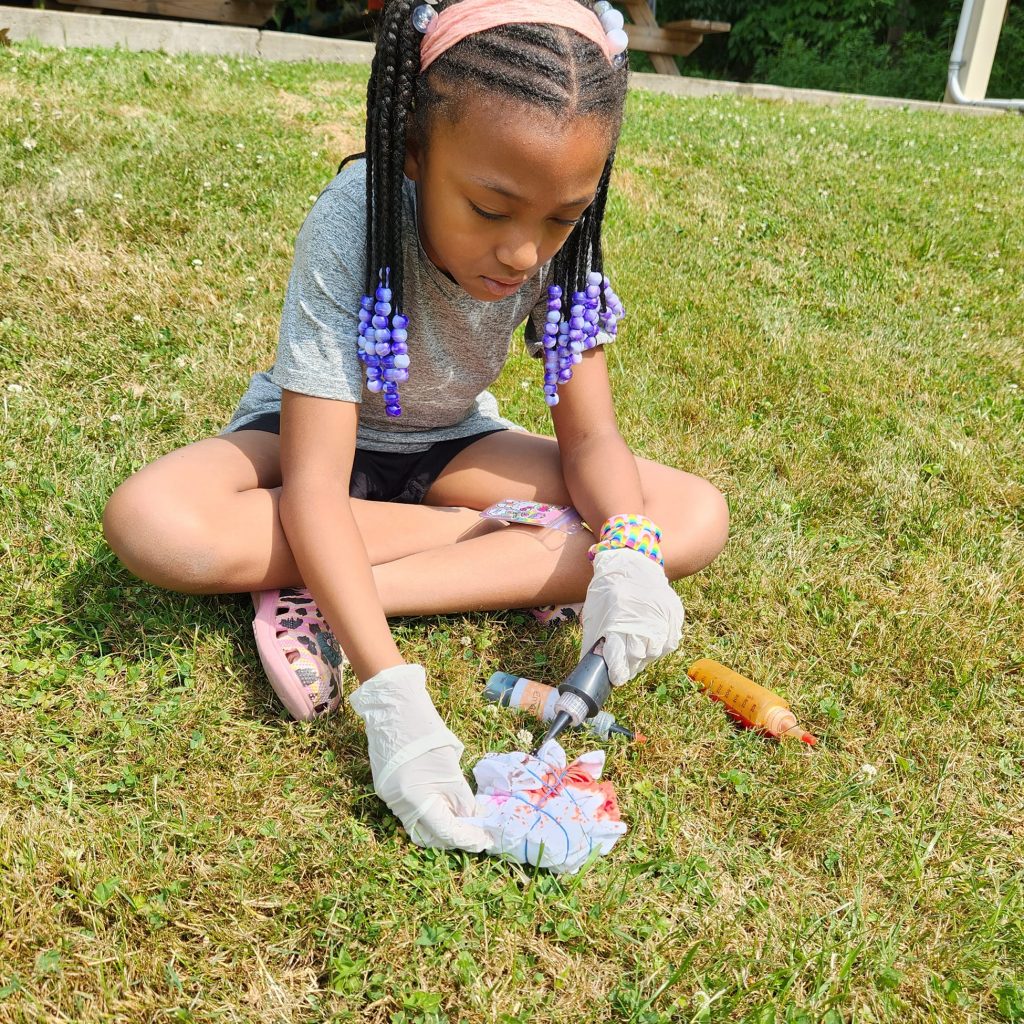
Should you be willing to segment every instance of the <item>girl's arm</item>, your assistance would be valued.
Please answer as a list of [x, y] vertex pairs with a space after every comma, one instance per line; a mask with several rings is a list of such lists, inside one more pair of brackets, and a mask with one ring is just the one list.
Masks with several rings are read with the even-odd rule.
[[402, 822], [413, 841], [421, 845], [478, 851], [487, 848], [490, 839], [479, 827], [458, 820], [473, 813], [474, 799], [459, 766], [463, 745], [439, 717], [427, 689], [424, 668], [405, 663], [394, 642], [375, 586], [368, 554], [352, 512], [348, 488], [354, 456], [359, 407], [354, 403], [306, 396], [286, 390], [282, 394], [281, 427], [281, 522], [302, 578], [338, 640], [362, 685], [349, 696], [349, 703], [364, 721], [375, 790]]
[[599, 346], [584, 353], [583, 362], [574, 366], [572, 380], [559, 388], [559, 402], [551, 411], [561, 459], [563, 475], [575, 508], [596, 533], [610, 516], [621, 513], [645, 513], [644, 499], [635, 459], [618, 431], [603, 346]]
[[[560, 401], [552, 410], [564, 478], [574, 505], [597, 536], [606, 520], [616, 514], [646, 513], [636, 461], [617, 430], [604, 351], [599, 347], [585, 353], [582, 362], [575, 367], [572, 380], [559, 391]], [[654, 660], [675, 649], [679, 642], [684, 611], [659, 562], [638, 550], [622, 549], [600, 551], [593, 560], [594, 571], [582, 613], [584, 651], [603, 637], [603, 654], [612, 684], [624, 684]]]
[[367, 551], [351, 509], [348, 488], [354, 455], [359, 406], [353, 403], [307, 396], [285, 390], [282, 394], [280, 455], [282, 479], [280, 510], [282, 525], [302, 578], [334, 632], [360, 681], [364, 681], [382, 670], [404, 662], [393, 640], [374, 582]]

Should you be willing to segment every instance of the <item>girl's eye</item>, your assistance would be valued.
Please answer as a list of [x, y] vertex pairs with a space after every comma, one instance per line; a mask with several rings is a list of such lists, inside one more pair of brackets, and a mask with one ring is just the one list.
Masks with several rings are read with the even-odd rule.
[[505, 215], [496, 214], [485, 211], [476, 206], [473, 202], [469, 204], [474, 212], [483, 218], [488, 220], [495, 221], [505, 219]]
[[[480, 208], [470, 201], [469, 204], [471, 208], [476, 214], [485, 219], [492, 221], [496, 221], [508, 219], [507, 215], [491, 213]], [[552, 218], [555, 223], [561, 226], [572, 228], [579, 224], [580, 218], [570, 219]]]

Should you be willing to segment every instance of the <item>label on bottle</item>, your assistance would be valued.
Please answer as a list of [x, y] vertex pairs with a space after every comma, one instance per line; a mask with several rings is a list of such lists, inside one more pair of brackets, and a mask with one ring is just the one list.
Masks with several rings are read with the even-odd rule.
[[530, 713], [543, 720], [545, 707], [552, 692], [553, 688], [548, 685], [527, 679], [519, 699], [518, 705], [522, 710]]

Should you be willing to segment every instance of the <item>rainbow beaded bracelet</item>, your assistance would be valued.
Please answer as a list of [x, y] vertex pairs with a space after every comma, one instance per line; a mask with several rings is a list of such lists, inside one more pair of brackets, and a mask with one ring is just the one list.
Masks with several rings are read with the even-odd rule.
[[648, 518], [638, 513], [612, 515], [602, 526], [597, 542], [588, 549], [588, 556], [591, 561], [599, 552], [627, 548], [632, 549], [645, 555], [665, 567], [660, 545], [662, 530]]

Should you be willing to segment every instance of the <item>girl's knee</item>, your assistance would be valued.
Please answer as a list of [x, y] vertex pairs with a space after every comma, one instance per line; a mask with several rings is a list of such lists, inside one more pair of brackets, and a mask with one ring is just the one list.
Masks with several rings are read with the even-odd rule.
[[702, 512], [705, 522], [705, 531], [710, 553], [708, 564], [723, 550], [728, 539], [730, 520], [730, 513], [727, 500], [720, 490], [709, 482], [705, 481]]
[[199, 516], [182, 500], [136, 474], [120, 485], [109, 498], [102, 516], [102, 527], [105, 541], [126, 568], [143, 580], [170, 589], [185, 591], [204, 591], [220, 570]]
[[686, 476], [678, 492], [671, 497], [670, 507], [678, 510], [680, 521], [676, 528], [685, 536], [684, 544], [674, 543], [666, 536], [666, 571], [672, 580], [696, 573], [714, 561], [724, 548], [728, 538], [730, 515], [727, 500], [717, 487], [703, 479]]

